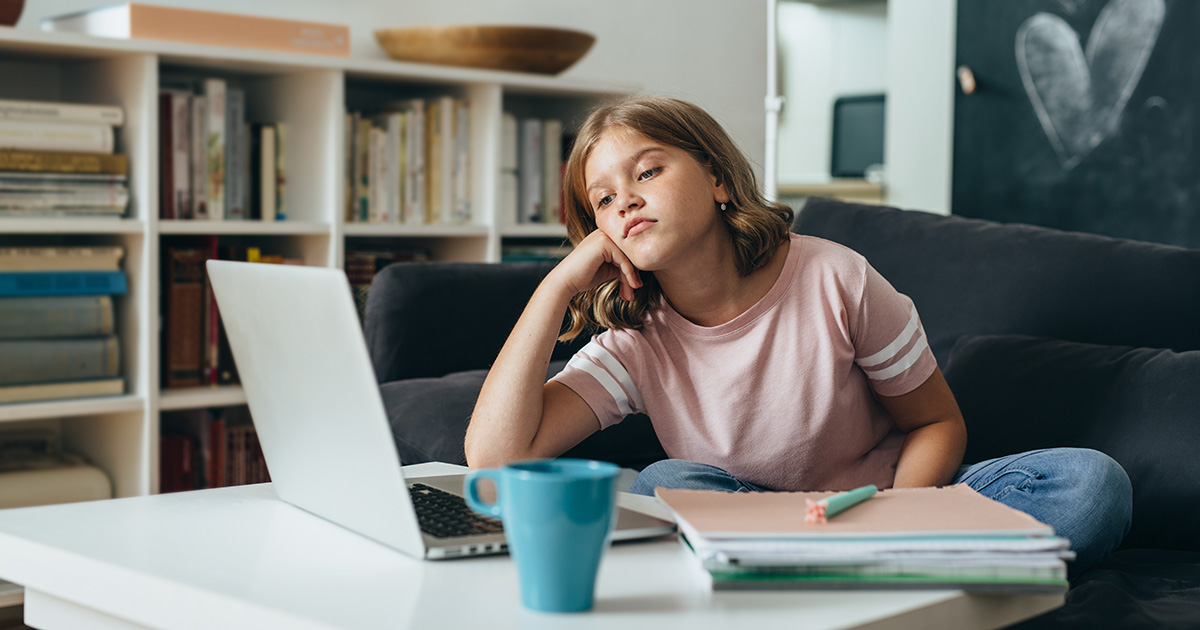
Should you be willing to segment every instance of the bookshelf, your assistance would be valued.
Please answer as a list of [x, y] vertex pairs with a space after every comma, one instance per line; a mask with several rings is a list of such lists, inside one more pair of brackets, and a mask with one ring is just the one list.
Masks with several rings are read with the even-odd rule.
[[[160, 287], [161, 259], [169, 243], [192, 237], [215, 235], [238, 242], [265, 243], [309, 265], [342, 268], [346, 252], [362, 249], [383, 250], [417, 247], [427, 249], [435, 260], [498, 262], [504, 241], [561, 243], [567, 235], [562, 226], [519, 225], [514, 217], [497, 217], [502, 113], [562, 118], [568, 130], [577, 128], [587, 111], [602, 100], [638, 90], [632, 85], [601, 85], [532, 75], [412, 64], [375, 59], [343, 59], [152, 41], [128, 41], [0, 28], [0, 98], [121, 105], [127, 120], [118, 130], [118, 151], [129, 156], [130, 207], [124, 219], [0, 219], [0, 246], [122, 245], [126, 252], [124, 264], [130, 291], [115, 302], [127, 390], [123, 396], [0, 405], [0, 429], [53, 427], [61, 436], [64, 449], [84, 456], [111, 476], [116, 497], [139, 496], [158, 492], [158, 441], [164, 415], [208, 408], [245, 405], [245, 394], [238, 385], [161, 390], [163, 294]], [[247, 114], [252, 119], [284, 121], [288, 127], [286, 221], [160, 220], [158, 93], [164, 84], [210, 77], [218, 77], [246, 92]], [[381, 225], [345, 222], [345, 116], [348, 111], [369, 110], [391, 100], [448, 95], [469, 100], [472, 219], [464, 225]]]

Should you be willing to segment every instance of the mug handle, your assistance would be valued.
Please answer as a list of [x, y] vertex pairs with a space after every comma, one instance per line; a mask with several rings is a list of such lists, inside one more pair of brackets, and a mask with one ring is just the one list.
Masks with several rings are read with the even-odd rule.
[[485, 503], [479, 498], [477, 486], [477, 482], [482, 478], [490, 479], [499, 490], [500, 480], [499, 469], [484, 469], [469, 472], [464, 479], [464, 498], [468, 506], [475, 512], [498, 519], [502, 518], [499, 502], [491, 503]]

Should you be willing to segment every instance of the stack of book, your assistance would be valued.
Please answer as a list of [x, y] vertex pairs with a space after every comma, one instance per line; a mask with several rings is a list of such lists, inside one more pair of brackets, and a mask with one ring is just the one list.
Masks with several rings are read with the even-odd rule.
[[127, 292], [126, 278], [120, 267], [124, 248], [115, 247], [54, 247], [0, 248], [0, 403], [121, 394], [124, 388], [120, 365], [120, 346], [116, 330], [113, 297]]
[[238, 382], [237, 372], [220, 317], [215, 298], [207, 278], [206, 260], [213, 259], [280, 264], [303, 264], [302, 260], [275, 254], [264, 254], [261, 248], [237, 243], [222, 243], [216, 235], [176, 240], [163, 246], [162, 292], [164, 304], [162, 383], [167, 389], [234, 384]]
[[345, 118], [346, 156], [346, 222], [421, 225], [422, 224], [462, 224], [471, 221], [470, 150], [470, 107], [467, 101], [446, 96], [433, 99], [413, 99], [390, 104], [374, 115], [351, 113]]
[[115, 153], [115, 128], [124, 122], [123, 109], [118, 106], [90, 105], [51, 102], [0, 100], [0, 217], [34, 217], [79, 215], [109, 217], [123, 217], [129, 201], [126, 157]]
[[275, 221], [284, 219], [284, 196], [286, 180], [285, 150], [287, 126], [282, 122], [264, 123], [248, 121], [245, 91], [228, 85], [223, 78], [206, 78], [191, 86], [186, 80], [178, 86], [162, 89], [159, 99], [160, 148], [160, 217], [164, 219], [252, 220]]
[[574, 138], [565, 135], [562, 121], [555, 119], [518, 118], [506, 112], [502, 120], [502, 149], [500, 199], [500, 216], [513, 217], [518, 224], [544, 224], [553, 225], [565, 223], [562, 177], [565, 161]]
[[237, 407], [177, 413], [164, 417], [160, 440], [160, 492], [171, 492], [269, 482], [270, 478], [260, 444], [246, 408]]
[[1060, 593], [1067, 589], [1065, 560], [1073, 557], [1068, 540], [1055, 536], [1052, 528], [1023, 513], [978, 494], [963, 484], [949, 487], [887, 490], [823, 523], [806, 522], [806, 499], [817, 501], [836, 493], [773, 492], [733, 493], [659, 488], [657, 496], [672, 509], [687, 545], [714, 589], [958, 589], [989, 592]]
[[100, 469], [87, 463], [82, 457], [61, 451], [58, 446], [62, 439], [51, 430], [11, 430], [0, 433], [0, 509], [104, 499], [112, 498], [112, 484], [107, 475]]

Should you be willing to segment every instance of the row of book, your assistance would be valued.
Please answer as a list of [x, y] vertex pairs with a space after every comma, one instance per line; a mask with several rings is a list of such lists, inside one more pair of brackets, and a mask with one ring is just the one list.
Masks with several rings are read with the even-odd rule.
[[446, 96], [432, 99], [412, 99], [389, 104], [373, 116], [354, 111], [345, 118], [346, 163], [346, 221], [350, 223], [433, 224], [460, 224], [469, 222], [472, 217], [470, 175], [470, 106], [466, 100]]
[[220, 320], [218, 307], [207, 276], [206, 261], [212, 259], [279, 264], [303, 264], [303, 260], [283, 257], [277, 254], [264, 254], [262, 248], [238, 243], [222, 243], [218, 236], [207, 236], [177, 239], [164, 247], [162, 279], [164, 306], [162, 385], [169, 389], [238, 383], [237, 370]]
[[432, 259], [428, 249], [414, 247], [383, 251], [359, 250], [348, 251], [345, 256], [344, 270], [351, 286], [360, 320], [365, 320], [365, 312], [369, 290], [376, 274], [388, 265], [399, 262], [426, 262]]
[[282, 122], [250, 122], [248, 116], [245, 90], [228, 86], [224, 79], [208, 77], [195, 86], [184, 85], [162, 89], [159, 99], [160, 149], [160, 217], [164, 219], [252, 220], [275, 221], [284, 219], [286, 124]]
[[562, 179], [566, 158], [573, 143], [573, 135], [565, 134], [562, 121], [557, 119], [518, 118], [506, 111], [502, 120], [502, 149], [499, 206], [500, 216], [511, 217], [519, 224], [565, 224]]
[[569, 244], [553, 245], [506, 245], [501, 247], [501, 262], [556, 262], [562, 260], [573, 250]]
[[129, 203], [126, 159], [116, 153], [116, 128], [124, 123], [123, 109], [118, 106], [11, 100], [0, 100], [0, 217], [33, 217], [79, 215], [113, 217], [123, 216]]
[[256, 432], [245, 406], [168, 414], [163, 417], [160, 438], [160, 493], [172, 492], [269, 482], [270, 478]]
[[121, 394], [124, 389], [121, 367], [121, 346], [117, 332], [114, 296], [127, 293], [126, 276], [120, 269], [125, 250], [115, 247], [50, 247], [0, 248], [0, 403]]

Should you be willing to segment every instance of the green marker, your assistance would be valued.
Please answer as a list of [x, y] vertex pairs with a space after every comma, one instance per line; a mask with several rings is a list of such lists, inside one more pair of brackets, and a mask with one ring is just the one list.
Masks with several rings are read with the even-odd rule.
[[825, 523], [830, 518], [868, 499], [876, 494], [878, 488], [874, 485], [869, 485], [845, 492], [817, 501], [807, 499], [807, 513], [805, 521], [811, 523]]

